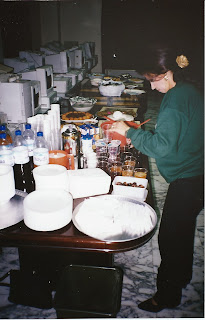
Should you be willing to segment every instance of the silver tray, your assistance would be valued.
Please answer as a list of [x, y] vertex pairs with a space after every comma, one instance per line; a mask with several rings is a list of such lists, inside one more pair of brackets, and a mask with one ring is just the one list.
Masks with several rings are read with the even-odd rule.
[[98, 240], [109, 242], [123, 242], [128, 241], [135, 240], [144, 236], [152, 231], [155, 227], [157, 223], [157, 215], [155, 211], [151, 206], [144, 202], [132, 198], [115, 195], [104, 195], [102, 196], [97, 196], [97, 198], [107, 198], [107, 197], [120, 200], [120, 201], [131, 202], [140, 205], [145, 206], [149, 209], [153, 227], [147, 232], [142, 235], [137, 235], [137, 234], [132, 236], [128, 233], [122, 233], [114, 236], [108, 239], [109, 238], [104, 238], [93, 236], [90, 232], [89, 234], [86, 230], [79, 226], [75, 218], [80, 208], [83, 204], [83, 202], [82, 202], [74, 209], [72, 219], [73, 223], [78, 230], [83, 233]]
[[23, 220], [24, 216], [23, 203], [24, 198], [26, 197], [27, 193], [16, 189], [14, 197], [11, 198], [10, 201], [4, 204], [0, 205], [0, 230], [1, 230], [14, 225], [18, 223]]

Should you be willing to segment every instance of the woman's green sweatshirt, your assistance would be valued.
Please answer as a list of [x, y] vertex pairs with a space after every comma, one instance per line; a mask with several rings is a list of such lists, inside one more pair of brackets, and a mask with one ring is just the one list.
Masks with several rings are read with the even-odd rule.
[[188, 83], [178, 82], [176, 86], [168, 91], [163, 98], [157, 120], [154, 133], [140, 129], [130, 128], [127, 133], [127, 138], [130, 138], [133, 146], [144, 154], [148, 156], [156, 159], [156, 163], [160, 173], [165, 179], [169, 183], [179, 178], [184, 178], [200, 175], [204, 174], [204, 109], [203, 98], [195, 87]]

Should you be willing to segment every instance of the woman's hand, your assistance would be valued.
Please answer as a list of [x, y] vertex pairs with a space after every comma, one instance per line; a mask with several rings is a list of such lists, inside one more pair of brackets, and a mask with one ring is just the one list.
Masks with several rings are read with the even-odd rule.
[[124, 121], [117, 121], [113, 123], [111, 128], [110, 131], [112, 132], [116, 132], [124, 136], [126, 136], [126, 132], [128, 131], [130, 127], [127, 124], [126, 125]]

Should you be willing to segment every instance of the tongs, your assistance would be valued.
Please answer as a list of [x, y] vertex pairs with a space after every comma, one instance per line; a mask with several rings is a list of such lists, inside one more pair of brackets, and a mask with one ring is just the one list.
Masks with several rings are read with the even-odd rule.
[[[142, 126], [144, 124], [150, 121], [152, 119], [148, 119], [143, 122], [139, 124], [135, 123], [131, 121], [124, 121], [124, 122], [134, 128], [138, 128]], [[116, 121], [106, 116], [103, 117], [105, 118], [111, 122], [112, 123], [116, 122]]]

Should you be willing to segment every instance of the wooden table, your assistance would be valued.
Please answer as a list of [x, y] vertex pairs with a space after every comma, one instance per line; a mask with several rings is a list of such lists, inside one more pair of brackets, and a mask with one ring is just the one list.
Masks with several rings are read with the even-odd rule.
[[[55, 283], [56, 274], [66, 266], [72, 263], [75, 264], [87, 265], [106, 266], [113, 266], [113, 257], [114, 253], [130, 250], [141, 246], [151, 239], [155, 231], [155, 229], [143, 237], [131, 241], [110, 243], [111, 242], [100, 241], [86, 235], [77, 230], [72, 222], [63, 228], [59, 230], [47, 232], [39, 232], [29, 229], [23, 221], [13, 226], [0, 231], [0, 247], [19, 247], [19, 252], [20, 266], [22, 270], [37, 271], [49, 275]], [[149, 193], [148, 191], [147, 203], [154, 207], [152, 191], [149, 173], [148, 174], [148, 178], [149, 182], [148, 187]], [[149, 170], [148, 159], [146, 156], [142, 155], [142, 165]], [[76, 199], [74, 202], [74, 208], [80, 203], [83, 199]], [[92, 92], [96, 93], [95, 89], [90, 88], [91, 91], [82, 91], [88, 93]], [[99, 97], [99, 101], [104, 99]], [[128, 101], [126, 96], [124, 101]]]

